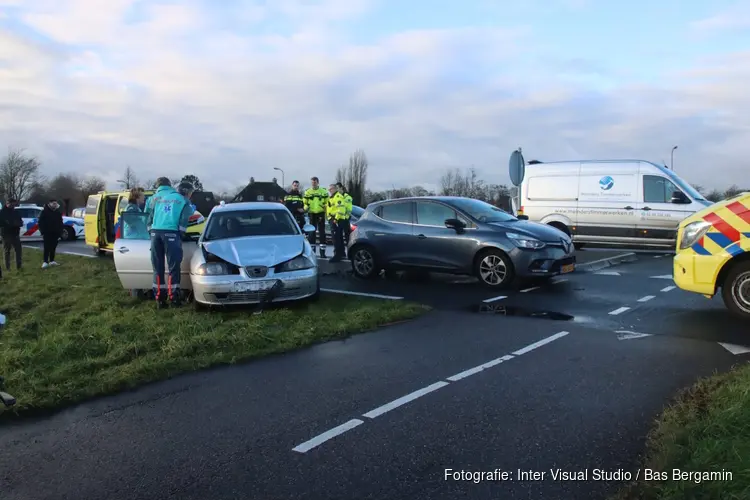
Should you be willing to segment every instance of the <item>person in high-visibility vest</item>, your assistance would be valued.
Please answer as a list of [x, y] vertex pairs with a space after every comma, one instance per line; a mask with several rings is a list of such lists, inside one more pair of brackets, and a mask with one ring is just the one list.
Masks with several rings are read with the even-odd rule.
[[349, 225], [349, 219], [350, 215], [348, 212], [346, 199], [342, 193], [343, 189], [340, 182], [331, 186], [332, 195], [329, 202], [329, 218], [331, 222], [333, 234], [334, 252], [334, 256], [328, 261], [332, 263], [340, 262], [345, 257], [345, 251], [344, 234]]
[[345, 203], [347, 212], [347, 217], [343, 232], [344, 240], [344, 245], [346, 249], [348, 247], [349, 239], [351, 232], [351, 218], [353, 207], [353, 199], [348, 192], [347, 194], [345, 187], [341, 182], [337, 183], [337, 188], [344, 198]]
[[304, 201], [299, 189], [300, 188], [299, 181], [294, 180], [292, 184], [292, 188], [288, 195], [284, 199], [284, 203], [287, 209], [289, 209], [301, 229], [305, 226], [304, 214], [305, 210]]
[[306, 190], [303, 197], [304, 209], [309, 214], [310, 224], [316, 227], [316, 231], [310, 234], [310, 242], [314, 253], [316, 249], [316, 234], [320, 241], [319, 246], [320, 257], [325, 257], [326, 245], [326, 235], [325, 231], [326, 211], [329, 194], [327, 190], [320, 186], [318, 177], [314, 176], [311, 180], [312, 187]]

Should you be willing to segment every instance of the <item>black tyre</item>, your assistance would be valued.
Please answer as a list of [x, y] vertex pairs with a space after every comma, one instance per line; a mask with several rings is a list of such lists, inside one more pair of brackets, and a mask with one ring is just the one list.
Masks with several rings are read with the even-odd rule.
[[76, 239], [76, 235], [74, 229], [68, 226], [64, 226], [63, 231], [60, 238], [61, 241], [72, 241]]
[[585, 244], [581, 243], [574, 243], [574, 247], [576, 250], [580, 250], [580, 249], [584, 248]]
[[511, 261], [505, 253], [496, 249], [492, 249], [481, 252], [477, 257], [475, 263], [475, 275], [479, 280], [481, 284], [487, 287], [497, 289], [502, 289], [507, 287], [513, 282], [515, 275], [514, 269]]
[[548, 224], [549, 225], [559, 230], [569, 236], [571, 236], [571, 234], [570, 230], [565, 224], [558, 222], [553, 222]]
[[350, 249], [349, 256], [351, 263], [353, 275], [361, 279], [375, 279], [379, 274], [381, 269], [373, 248], [365, 245], [356, 245]]
[[722, 298], [727, 308], [733, 315], [746, 320], [750, 320], [750, 261], [734, 263], [729, 270], [722, 285]]

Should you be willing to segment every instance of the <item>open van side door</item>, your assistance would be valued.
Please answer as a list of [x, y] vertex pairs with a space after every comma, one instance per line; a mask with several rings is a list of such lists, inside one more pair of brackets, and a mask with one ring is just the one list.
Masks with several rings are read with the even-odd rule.
[[91, 246], [96, 249], [100, 248], [101, 226], [103, 219], [103, 213], [102, 192], [88, 197], [84, 215], [84, 236], [86, 245]]

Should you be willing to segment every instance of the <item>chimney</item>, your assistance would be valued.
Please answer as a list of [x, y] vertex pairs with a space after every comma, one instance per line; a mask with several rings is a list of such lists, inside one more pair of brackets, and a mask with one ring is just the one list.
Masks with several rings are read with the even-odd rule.
[[277, 183], [277, 179], [275, 176], [272, 180], [272, 182], [275, 184], [279, 184]]
[[250, 181], [249, 179], [250, 184], [253, 184], [255, 182], [254, 177], [250, 177]]

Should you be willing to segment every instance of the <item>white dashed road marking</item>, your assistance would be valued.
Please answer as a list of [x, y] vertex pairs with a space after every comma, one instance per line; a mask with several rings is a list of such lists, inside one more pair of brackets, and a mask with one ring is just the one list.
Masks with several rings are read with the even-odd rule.
[[[451, 382], [439, 381], [388, 403], [363, 414], [367, 418], [373, 419], [430, 393], [475, 374], [529, 352], [569, 334], [566, 330], [531, 344], [514, 352], [510, 355], [503, 356], [466, 370], [447, 378]], [[361, 419], [352, 419], [347, 422], [318, 435], [292, 449], [294, 452], [305, 453], [329, 440], [346, 432], [364, 423]]]
[[371, 418], [375, 418], [392, 410], [437, 390], [448, 385], [448, 382], [440, 381], [431, 385], [413, 392], [363, 414], [364, 417]]
[[600, 271], [593, 274], [597, 275], [614, 276], [620, 276], [622, 275], [618, 272], [614, 271]]
[[630, 307], [621, 307], [619, 308], [614, 310], [610, 312], [609, 311], [609, 315], [618, 315], [627, 311], [630, 310]]
[[293, 448], [293, 451], [304, 453], [335, 437], [344, 433], [364, 423], [362, 420], [356, 419], [352, 419], [345, 423], [329, 430]]
[[667, 279], [672, 280], [674, 276], [670, 275], [659, 275], [657, 276], [652, 276], [649, 278], [656, 279]]
[[348, 295], [376, 298], [392, 300], [403, 300], [404, 297], [385, 295], [369, 293], [348, 291], [346, 290], [339, 290], [335, 289], [321, 288], [322, 292], [343, 294]]
[[631, 331], [623, 330], [616, 331], [618, 340], [626, 340], [645, 337], [651, 336], [651, 334], [640, 333]]
[[648, 295], [638, 299], [638, 302], [647, 302], [655, 298], [655, 296], [649, 295]]
[[551, 281], [551, 283], [556, 284], [557, 284], [569, 281], [569, 279], [565, 278], [561, 279], [556, 279]]
[[488, 299], [482, 301], [485, 303], [489, 303], [505, 299], [508, 297], [506, 296], [498, 296]]
[[661, 292], [668, 292], [675, 289], [677, 287], [673, 286], [668, 286], [662, 289], [661, 288]]
[[521, 293], [526, 293], [535, 290], [539, 289], [541, 287], [536, 286], [536, 287], [527, 288], [527, 289], [520, 290]]

